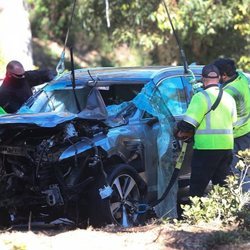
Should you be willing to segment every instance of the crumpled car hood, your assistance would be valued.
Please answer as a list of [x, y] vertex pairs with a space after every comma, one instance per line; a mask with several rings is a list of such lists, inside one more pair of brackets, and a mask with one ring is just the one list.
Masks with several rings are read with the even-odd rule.
[[17, 114], [0, 116], [0, 126], [3, 125], [23, 124], [30, 125], [36, 125], [40, 127], [46, 127], [51, 128], [49, 127], [54, 127], [62, 123], [72, 120], [78, 116], [75, 114], [63, 112], [61, 113], [50, 113], [46, 112], [48, 113], [27, 114]]

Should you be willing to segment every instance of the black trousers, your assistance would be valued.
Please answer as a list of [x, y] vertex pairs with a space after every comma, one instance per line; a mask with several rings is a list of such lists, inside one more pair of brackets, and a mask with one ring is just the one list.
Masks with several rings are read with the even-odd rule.
[[[235, 168], [236, 165], [239, 160], [238, 156], [237, 158], [238, 151], [242, 150], [243, 151], [246, 149], [250, 149], [250, 132], [246, 134], [245, 135], [234, 139], [234, 143], [233, 158], [231, 165], [231, 170], [232, 172], [241, 176], [241, 171]], [[243, 181], [242, 189], [245, 193], [246, 192], [250, 191], [250, 175], [246, 175]]]
[[191, 165], [190, 193], [190, 196], [199, 196], [199, 197], [203, 196], [205, 190], [210, 180], [211, 180], [214, 185], [218, 184], [224, 186], [226, 177], [230, 174], [230, 166], [233, 157], [232, 150], [194, 150]]

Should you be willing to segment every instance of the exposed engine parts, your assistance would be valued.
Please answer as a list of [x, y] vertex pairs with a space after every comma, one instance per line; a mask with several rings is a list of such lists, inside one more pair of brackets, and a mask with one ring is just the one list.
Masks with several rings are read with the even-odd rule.
[[[19, 128], [13, 128], [11, 132], [12, 139], [1, 140], [0, 149], [0, 170], [1, 174], [0, 179], [0, 210], [3, 209], [10, 211], [15, 211], [15, 216], [9, 216], [13, 224], [16, 220], [20, 223], [21, 218], [27, 216], [31, 210], [34, 218], [41, 219], [45, 213], [46, 220], [52, 220], [61, 215], [70, 217], [72, 207], [72, 203], [80, 201], [84, 204], [84, 200], [82, 193], [87, 192], [85, 189], [100, 175], [99, 170], [104, 171], [102, 165], [103, 156], [99, 151], [92, 140], [96, 133], [100, 134], [103, 130], [104, 125], [92, 124], [87, 124], [86, 121], [82, 125], [77, 121], [64, 124], [58, 127], [49, 129], [28, 126], [20, 132], [14, 133]], [[78, 143], [84, 144], [87, 149], [79, 152], [77, 148]], [[7, 138], [6, 134], [10, 134], [8, 129], [2, 131], [2, 138]], [[68, 156], [60, 160], [60, 157], [66, 151]], [[86, 135], [92, 137], [87, 139]]]

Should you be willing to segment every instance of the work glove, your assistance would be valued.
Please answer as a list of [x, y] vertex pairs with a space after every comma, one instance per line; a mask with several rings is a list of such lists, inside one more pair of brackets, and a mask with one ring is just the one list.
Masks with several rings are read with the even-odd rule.
[[193, 132], [191, 131], [188, 132], [178, 131], [177, 136], [176, 138], [185, 142], [189, 143], [193, 141]]
[[194, 134], [193, 130], [187, 131], [183, 131], [177, 128], [179, 127], [175, 126], [173, 132], [174, 137], [178, 140], [180, 140], [188, 143], [193, 141], [193, 138]]

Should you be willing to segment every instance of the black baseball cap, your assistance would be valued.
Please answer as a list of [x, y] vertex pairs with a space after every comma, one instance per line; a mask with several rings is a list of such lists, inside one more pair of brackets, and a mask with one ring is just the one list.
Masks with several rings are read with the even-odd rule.
[[219, 78], [220, 74], [219, 69], [213, 64], [209, 64], [205, 66], [204, 66], [202, 70], [202, 76], [205, 78]]

